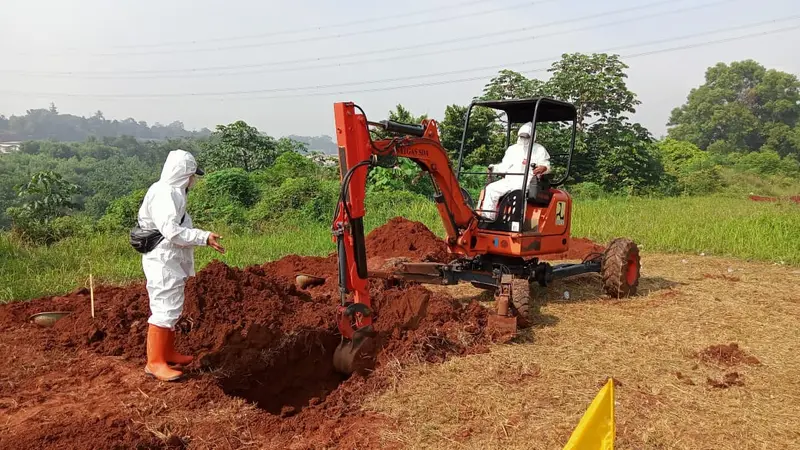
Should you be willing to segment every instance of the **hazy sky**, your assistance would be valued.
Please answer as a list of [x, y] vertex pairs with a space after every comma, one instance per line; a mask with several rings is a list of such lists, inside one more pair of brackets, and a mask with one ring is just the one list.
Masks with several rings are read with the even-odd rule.
[[[383, 118], [398, 102], [417, 113], [441, 118], [446, 104], [467, 104], [501, 66], [546, 79], [545, 69], [563, 52], [614, 51], [630, 65], [628, 84], [642, 102], [635, 118], [657, 135], [663, 134], [670, 110], [683, 102], [690, 89], [702, 83], [705, 68], [715, 63], [752, 58], [771, 68], [800, 74], [800, 50], [790, 50], [800, 37], [800, 7], [799, 0], [661, 0], [437, 1], [407, 0], [402, 2], [295, 0], [290, 2], [217, 0], [102, 0], [0, 0], [3, 21], [0, 27], [0, 114], [11, 115], [55, 102], [61, 112], [88, 116], [101, 109], [107, 118], [133, 117], [150, 123], [180, 120], [191, 129], [242, 119], [273, 135], [299, 134], [304, 135], [333, 134], [333, 101], [353, 101], [362, 105], [372, 120]], [[786, 31], [708, 45], [703, 43], [780, 30]]]

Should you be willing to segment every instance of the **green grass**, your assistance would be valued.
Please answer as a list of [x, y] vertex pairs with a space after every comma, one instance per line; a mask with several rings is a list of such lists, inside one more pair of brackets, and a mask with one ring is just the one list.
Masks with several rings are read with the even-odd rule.
[[[634, 198], [611, 198], [598, 200], [576, 201], [573, 217], [573, 235], [589, 237], [603, 244], [618, 236], [630, 237], [649, 252], [684, 252], [737, 257], [800, 265], [800, 206], [786, 203], [756, 203], [742, 198], [701, 197], [658, 199]], [[97, 235], [87, 239], [72, 238], [49, 247], [28, 247], [19, 245], [6, 234], [0, 234], [0, 303], [68, 292], [87, 283], [90, 269], [99, 283], [122, 283], [143, 279], [139, 254], [128, 247], [127, 236], [121, 235]], [[205, 247], [196, 251], [197, 270], [217, 258], [229, 265], [241, 267], [276, 259], [288, 254], [325, 255], [334, 250], [328, 226], [323, 223], [276, 225], [261, 233], [232, 233], [227, 230], [215, 230], [223, 235], [228, 254], [220, 255]], [[364, 222], [368, 231], [399, 215], [426, 223], [436, 234], [443, 235], [443, 228], [433, 202], [412, 202], [370, 211]]]
[[616, 198], [576, 203], [573, 215], [573, 235], [586, 237], [604, 243], [615, 237], [629, 237], [644, 247], [644, 251], [705, 253], [709, 255], [726, 256], [800, 265], [800, 206], [786, 202], [772, 203], [761, 203], [739, 198], [717, 197], [693, 197], [660, 199], [633, 198], [625, 199]]

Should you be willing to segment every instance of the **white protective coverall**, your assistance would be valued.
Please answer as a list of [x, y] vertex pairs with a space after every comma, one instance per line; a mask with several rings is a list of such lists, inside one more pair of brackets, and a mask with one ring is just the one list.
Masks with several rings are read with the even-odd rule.
[[[148, 321], [152, 325], [173, 330], [183, 310], [184, 298], [184, 289], [187, 278], [194, 275], [194, 246], [206, 245], [210, 232], [192, 228], [192, 220], [186, 212], [187, 200], [187, 193], [191, 177], [196, 173], [197, 163], [191, 154], [183, 150], [174, 150], [169, 153], [161, 173], [160, 179], [148, 189], [138, 214], [139, 226], [143, 229], [158, 229], [165, 238], [154, 249], [142, 256], [143, 270], [147, 281], [146, 286], [149, 295], [151, 315]], [[186, 215], [182, 225], [180, 220]]]
[[[503, 159], [499, 164], [491, 165], [492, 171], [499, 173], [517, 173], [521, 175], [508, 175], [501, 179], [486, 185], [482, 205], [478, 208], [482, 210], [481, 215], [491, 220], [495, 219], [497, 206], [501, 197], [507, 193], [517, 189], [521, 189], [526, 168], [530, 171], [528, 178], [529, 187], [537, 177], [532, 173], [532, 168], [526, 159], [532, 131], [531, 123], [526, 123], [519, 129], [517, 142], [508, 148]], [[548, 168], [545, 174], [550, 172], [550, 155], [542, 145], [534, 142], [530, 163]]]

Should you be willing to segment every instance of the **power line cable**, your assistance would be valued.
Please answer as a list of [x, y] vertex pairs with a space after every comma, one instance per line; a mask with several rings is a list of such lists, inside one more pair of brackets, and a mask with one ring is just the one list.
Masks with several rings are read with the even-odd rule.
[[[525, 65], [558, 59], [559, 55], [554, 57], [523, 61], [508, 64], [413, 76], [388, 79], [364, 81], [327, 85], [224, 92], [206, 93], [174, 93], [152, 94], [100, 94], [0, 91], [6, 94], [21, 95], [56, 96], [100, 98], [163, 98], [186, 97], [221, 97], [233, 95], [245, 95], [278, 92], [288, 92], [302, 90], [324, 89], [357, 85], [374, 84], [388, 82], [404, 81], [417, 78], [424, 78], [487, 70], [519, 65]], [[729, 42], [794, 30], [800, 28], [800, 24], [792, 26], [703, 42], [687, 44], [675, 47], [622, 55], [621, 58], [633, 58]], [[485, 79], [487, 75], [473, 77], [414, 84], [362, 90], [318, 93], [294, 94], [286, 96], [258, 97], [252, 98], [287, 98], [322, 95], [334, 95], [364, 92], [371, 92], [383, 89], [390, 90], [465, 82]], [[655, 45], [707, 35], [764, 25], [766, 21], [749, 25], [739, 26], [659, 40], [594, 51], [594, 53], [605, 53], [625, 48]], [[545, 67], [525, 71], [521, 73], [534, 73], [549, 70]], [[800, 18], [799, 15], [791, 18], [776, 19], [771, 22], [777, 23]]]
[[[197, 53], [279, 46], [283, 46], [349, 37], [367, 35], [408, 28], [449, 22], [462, 19], [535, 6], [540, 4], [563, 0], [533, 0], [487, 10], [465, 13], [447, 17], [443, 17], [419, 21], [346, 32], [276, 41], [199, 48], [158, 50], [150, 51], [132, 51], [89, 53], [84, 53], [85, 56], [100, 57], [133, 56]], [[672, 0], [665, 0], [660, 3], [670, 3]]]
[[[468, 7], [479, 4], [485, 3], [485, 0], [471, 0], [403, 13], [395, 13], [391, 15], [368, 18], [351, 21], [319, 26], [315, 26], [302, 29], [288, 29], [263, 33], [209, 39], [167, 42], [150, 44], [122, 45], [109, 47], [113, 49], [148, 48], [168, 47], [172, 46], [191, 45], [219, 42], [227, 42], [252, 39], [259, 39], [276, 36], [296, 34], [348, 27], [368, 23], [373, 23], [399, 19], [451, 9]], [[71, 50], [80, 50], [78, 49], [68, 49]]]
[[[192, 69], [155, 70], [91, 72], [75, 72], [71, 71], [43, 72], [11, 70], [0, 70], [0, 73], [49, 77], [79, 77], [89, 79], [147, 79], [170, 78], [198, 78], [302, 71], [348, 65], [391, 61], [429, 56], [458, 51], [466, 51], [522, 41], [545, 38], [634, 22], [711, 7], [741, 0], [719, 0], [713, 2], [664, 11], [608, 22], [548, 33], [506, 39], [474, 45], [420, 52], [416, 51], [412, 54], [391, 56], [367, 60], [342, 63], [341, 62], [304, 66], [242, 72], [224, 72], [224, 70], [238, 69], [248, 69], [306, 62], [313, 62], [332, 59], [343, 59], [356, 56], [387, 53], [406, 50], [419, 50], [419, 45], [399, 47], [339, 55], [332, 55], [314, 58], [246, 65], [221, 66]], [[654, 3], [575, 18], [540, 24], [515, 30], [495, 32], [426, 44], [425, 48], [439, 45], [485, 39], [490, 37], [522, 32], [628, 12], [659, 6], [665, 2], [659, 1]], [[169, 74], [171, 75], [139, 76], [144, 74]], [[204, 71], [223, 70], [217, 73], [204, 73]]]

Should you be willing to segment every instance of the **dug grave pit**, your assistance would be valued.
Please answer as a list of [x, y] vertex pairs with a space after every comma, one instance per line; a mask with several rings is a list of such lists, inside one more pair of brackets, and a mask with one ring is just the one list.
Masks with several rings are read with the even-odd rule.
[[295, 333], [280, 335], [266, 327], [255, 325], [248, 330], [247, 334], [230, 340], [220, 351], [206, 355], [201, 364], [211, 369], [219, 379], [219, 384], [225, 394], [241, 398], [272, 414], [284, 417], [298, 413], [307, 406], [324, 402], [328, 394], [335, 390], [347, 377], [334, 371], [332, 362], [334, 351], [340, 340], [333, 332], [322, 330], [303, 330]]

